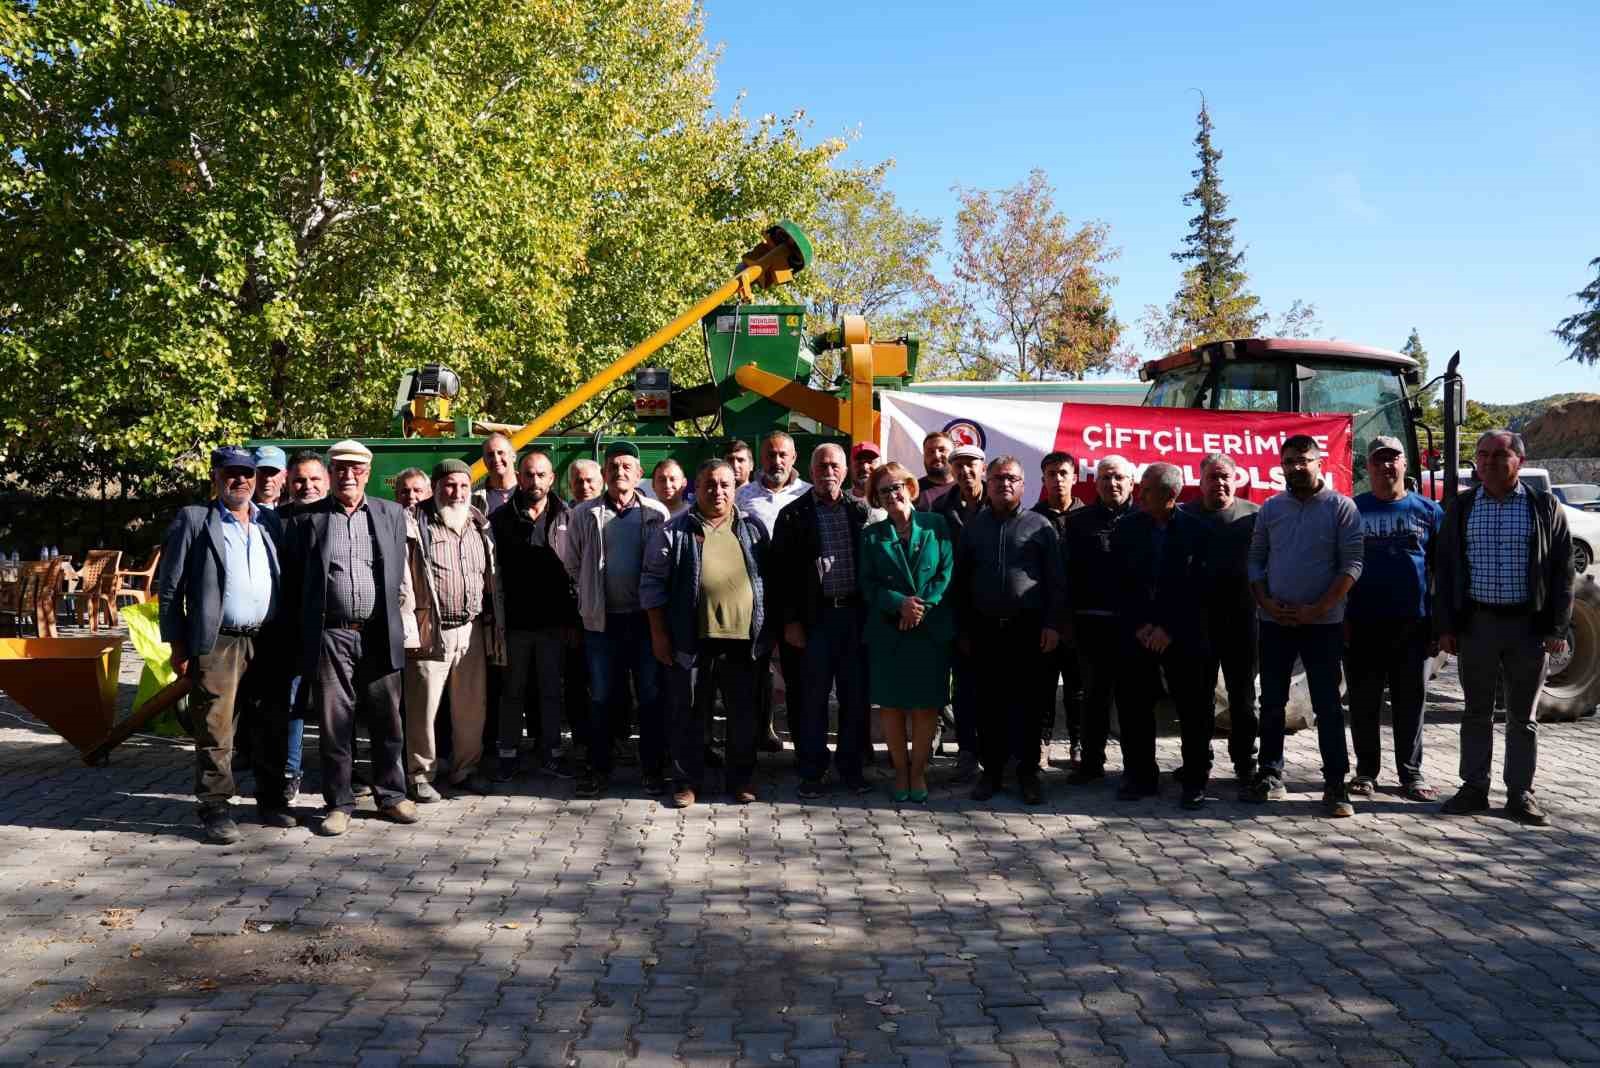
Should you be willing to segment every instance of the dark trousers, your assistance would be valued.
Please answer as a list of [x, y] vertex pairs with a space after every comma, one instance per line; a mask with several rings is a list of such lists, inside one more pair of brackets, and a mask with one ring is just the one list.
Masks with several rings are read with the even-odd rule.
[[318, 717], [321, 731], [320, 746], [324, 800], [329, 810], [353, 811], [355, 804], [351, 786], [355, 733], [358, 721], [366, 726], [371, 744], [372, 776], [375, 800], [381, 809], [405, 799], [403, 715], [402, 711], [402, 671], [388, 667], [387, 638], [378, 627], [372, 634], [344, 629], [323, 630], [316, 675], [301, 682], [310, 712]]
[[583, 639], [585, 632], [580, 629], [577, 643], [566, 651], [563, 667], [564, 697], [563, 701], [567, 725], [572, 732], [574, 745], [587, 746], [586, 724], [589, 718], [592, 701], [589, 683], [587, 656]]
[[1206, 674], [1208, 661], [1203, 651], [1174, 644], [1161, 654], [1142, 647], [1131, 633], [1125, 636], [1116, 688], [1116, 697], [1125, 777], [1134, 784], [1152, 791], [1159, 786], [1159, 769], [1156, 757], [1157, 728], [1155, 710], [1163, 684], [1176, 705], [1180, 727], [1182, 759], [1182, 785], [1185, 790], [1203, 790], [1209, 778], [1212, 762], [1212, 735], [1214, 731], [1213, 685]]
[[1530, 614], [1497, 615], [1479, 607], [1467, 618], [1458, 635], [1458, 661], [1465, 700], [1461, 729], [1460, 774], [1463, 784], [1489, 791], [1494, 743], [1493, 712], [1497, 685], [1503, 680], [1506, 718], [1506, 750], [1503, 775], [1509, 801], [1532, 789], [1537, 765], [1538, 735], [1537, 705], [1549, 661]]
[[[792, 739], [797, 740], [797, 725], [803, 716], [805, 685], [805, 652], [782, 641], [781, 636], [776, 646], [776, 654], [785, 684], [785, 718]], [[766, 733], [773, 730], [775, 711], [775, 687], [772, 668], [773, 651], [769, 651], [755, 662], [757, 693], [756, 722], [757, 738], [765, 737]]]
[[959, 754], [982, 758], [979, 740], [979, 722], [981, 715], [979, 704], [979, 675], [972, 656], [963, 654], [958, 649], [952, 655], [952, 714], [955, 722]]
[[1060, 705], [1069, 744], [1080, 744], [1082, 730], [1082, 695], [1081, 674], [1076, 649], [1063, 643], [1052, 653], [1047, 655], [1044, 677], [1044, 714], [1040, 734], [1041, 745], [1049, 745], [1053, 736], [1056, 713], [1056, 694], [1058, 679], [1061, 687]]
[[589, 668], [591, 703], [587, 748], [590, 767], [597, 775], [608, 776], [612, 770], [616, 720], [626, 712], [630, 680], [638, 698], [641, 766], [645, 775], [662, 774], [666, 761], [666, 741], [662, 699], [662, 666], [654, 659], [646, 613], [640, 612], [607, 614], [605, 631], [585, 631], [585, 648]]
[[1074, 619], [1074, 637], [1082, 685], [1081, 712], [1082, 724], [1083, 768], [1102, 769], [1104, 765], [1121, 650], [1121, 627], [1115, 617], [1079, 614]]
[[539, 711], [531, 734], [539, 740], [538, 756], [542, 760], [560, 747], [561, 719], [564, 704], [563, 671], [566, 649], [564, 627], [548, 627], [535, 630], [511, 630], [507, 632], [507, 665], [500, 670], [501, 687], [497, 717], [498, 745], [502, 751], [514, 754], [521, 742], [524, 720], [530, 705]]
[[726, 782], [731, 792], [750, 786], [756, 765], [756, 714], [755, 669], [749, 640], [702, 639], [693, 669], [676, 664], [667, 669], [671, 714], [670, 736], [673, 780], [699, 791], [703, 788], [706, 738], [705, 710], [696, 693], [694, 674], [700, 672], [702, 690], [709, 690], [712, 681], [720, 688], [724, 704], [727, 736]]
[[287, 709], [281, 697], [282, 662], [269, 654], [269, 644], [254, 637], [219, 634], [210, 653], [192, 658], [189, 672], [193, 687], [189, 699], [196, 749], [195, 794], [202, 809], [226, 805], [236, 792], [232, 766], [236, 736], [243, 730], [251, 735], [250, 752], [258, 804], [266, 809], [286, 807], [284, 770], [287, 762]]
[[1047, 668], [1047, 657], [1040, 649], [1041, 623], [1023, 618], [1007, 621], [977, 619], [969, 636], [972, 648], [971, 663], [978, 691], [986, 697], [978, 728], [978, 745], [984, 776], [997, 785], [1002, 781], [1007, 759], [1016, 758], [1019, 781], [1035, 780], [1039, 773], [1040, 725], [1044, 712], [1040, 682]]
[[1344, 656], [1351, 734], [1356, 757], [1356, 774], [1376, 780], [1382, 768], [1381, 712], [1385, 687], [1389, 688], [1396, 769], [1402, 785], [1421, 781], [1425, 661], [1432, 628], [1428, 619], [1397, 619], [1389, 620], [1365, 620], [1352, 625]]
[[1237, 777], [1245, 781], [1253, 779], [1257, 765], [1257, 740], [1260, 728], [1256, 705], [1257, 654], [1259, 637], [1256, 610], [1254, 604], [1215, 604], [1208, 614], [1207, 631], [1210, 647], [1203, 669], [1205, 686], [1214, 695], [1218, 671], [1222, 676], [1227, 696], [1230, 721], [1228, 750]]
[[1339, 695], [1340, 667], [1343, 651], [1343, 623], [1286, 627], [1270, 621], [1260, 621], [1261, 707], [1261, 773], [1283, 779], [1286, 710], [1293, 667], [1297, 657], [1304, 666], [1317, 729], [1325, 786], [1341, 786], [1349, 772], [1349, 758], [1345, 735], [1345, 718]]
[[[791, 722], [798, 758], [798, 769], [803, 779], [819, 779], [827, 772], [830, 756], [827, 746], [830, 692], [837, 690], [838, 706], [837, 752], [833, 759], [842, 778], [849, 780], [862, 775], [861, 725], [866, 713], [865, 657], [861, 642], [861, 624], [856, 605], [838, 607], [824, 606], [815, 622], [805, 628], [803, 704], [799, 723]], [[792, 695], [789, 704], [792, 713], [796, 706]]]

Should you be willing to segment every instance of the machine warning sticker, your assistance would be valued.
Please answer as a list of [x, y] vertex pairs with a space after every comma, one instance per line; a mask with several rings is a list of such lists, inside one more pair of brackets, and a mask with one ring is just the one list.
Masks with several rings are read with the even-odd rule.
[[747, 324], [747, 335], [752, 336], [777, 336], [780, 332], [778, 315], [749, 315], [746, 320]]
[[737, 316], [733, 315], [720, 315], [716, 317], [715, 328], [716, 332], [721, 333], [732, 333], [736, 332], [737, 322]]

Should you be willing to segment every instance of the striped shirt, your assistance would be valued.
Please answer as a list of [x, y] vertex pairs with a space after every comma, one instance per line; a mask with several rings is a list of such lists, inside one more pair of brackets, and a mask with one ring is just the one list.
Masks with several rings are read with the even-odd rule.
[[1472, 601], [1494, 605], [1521, 605], [1530, 600], [1528, 581], [1530, 544], [1535, 534], [1533, 503], [1524, 486], [1519, 481], [1511, 492], [1497, 500], [1478, 486], [1468, 518], [1466, 534], [1466, 552], [1470, 581], [1469, 594]]
[[484, 540], [470, 520], [460, 533], [453, 532], [435, 512], [428, 516], [429, 530], [428, 559], [429, 571], [438, 603], [441, 627], [457, 627], [473, 621], [482, 613], [485, 576], [487, 565]]
[[347, 512], [337, 502], [329, 515], [327, 529], [329, 563], [325, 615], [327, 622], [335, 624], [365, 622], [373, 618], [378, 608], [373, 525], [367, 503], [364, 499], [353, 511]]
[[856, 590], [854, 547], [848, 515], [843, 501], [829, 502], [818, 495], [815, 499], [820, 552], [818, 562], [823, 595], [827, 597], [840, 597], [854, 594]]

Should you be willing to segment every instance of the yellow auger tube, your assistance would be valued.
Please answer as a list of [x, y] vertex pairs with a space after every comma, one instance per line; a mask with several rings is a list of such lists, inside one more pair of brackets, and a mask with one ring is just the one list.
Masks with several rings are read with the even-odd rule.
[[[744, 254], [741, 268], [735, 276], [655, 332], [535, 419], [510, 435], [513, 450], [517, 451], [604, 390], [678, 336], [698, 323], [709, 313], [737, 295], [749, 300], [752, 288], [759, 286], [764, 288], [789, 281], [797, 271], [803, 270], [810, 257], [809, 241], [798, 227], [785, 223], [767, 229], [762, 243]], [[486, 469], [481, 458], [472, 464], [471, 477], [474, 483], [484, 477]]]

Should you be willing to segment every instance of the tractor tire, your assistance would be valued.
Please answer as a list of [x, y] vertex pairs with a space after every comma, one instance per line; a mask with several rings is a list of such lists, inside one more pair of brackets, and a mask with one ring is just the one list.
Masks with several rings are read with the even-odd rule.
[[1580, 573], [1575, 582], [1572, 620], [1567, 636], [1568, 650], [1559, 656], [1550, 657], [1545, 685], [1541, 693], [1538, 708], [1539, 720], [1547, 722], [1570, 722], [1593, 713], [1600, 700], [1600, 587], [1592, 577]]

